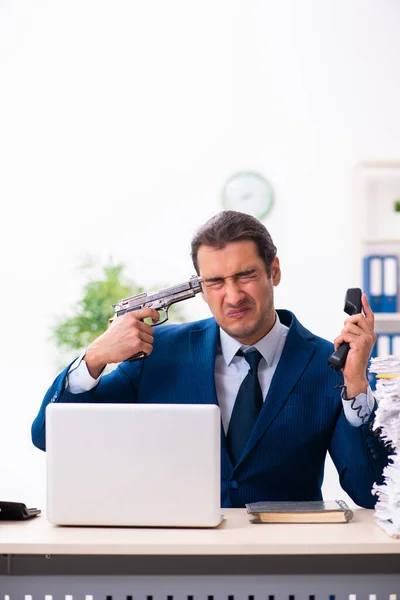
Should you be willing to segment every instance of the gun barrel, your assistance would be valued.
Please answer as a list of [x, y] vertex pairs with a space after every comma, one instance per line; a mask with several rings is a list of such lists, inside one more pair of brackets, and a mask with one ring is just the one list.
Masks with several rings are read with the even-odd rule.
[[158, 291], [153, 293], [144, 293], [125, 298], [116, 303], [113, 307], [116, 314], [121, 314], [147, 306], [157, 309], [166, 308], [175, 303], [194, 296], [201, 291], [201, 277], [193, 276], [187, 281], [181, 283]]
[[187, 293], [187, 298], [192, 297], [197, 293], [201, 292], [201, 278], [193, 276], [190, 280], [184, 282], [167, 288], [147, 295], [147, 299], [146, 303], [176, 295], [184, 294]]

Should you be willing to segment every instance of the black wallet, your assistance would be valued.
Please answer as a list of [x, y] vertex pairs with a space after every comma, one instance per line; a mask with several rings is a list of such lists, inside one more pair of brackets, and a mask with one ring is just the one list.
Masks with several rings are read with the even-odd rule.
[[6, 521], [13, 520], [25, 520], [36, 516], [40, 514], [42, 510], [35, 508], [28, 508], [24, 503], [0, 501], [0, 520]]

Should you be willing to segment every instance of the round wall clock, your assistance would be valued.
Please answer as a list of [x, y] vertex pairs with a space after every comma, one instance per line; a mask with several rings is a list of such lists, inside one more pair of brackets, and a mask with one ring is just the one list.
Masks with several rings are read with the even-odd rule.
[[263, 176], [256, 172], [248, 171], [240, 171], [231, 176], [226, 182], [222, 191], [222, 203], [224, 208], [238, 211], [246, 213], [260, 219], [266, 216], [271, 210], [273, 203], [273, 191], [271, 185]]

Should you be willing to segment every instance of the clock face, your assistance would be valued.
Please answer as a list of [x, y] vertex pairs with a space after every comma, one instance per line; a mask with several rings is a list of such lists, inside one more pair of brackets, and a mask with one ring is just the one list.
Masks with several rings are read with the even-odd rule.
[[261, 175], [255, 172], [247, 171], [243, 171], [235, 174], [227, 180], [222, 191], [222, 204], [227, 209], [234, 210], [246, 213], [260, 219], [267, 215], [271, 210], [273, 203], [273, 191], [271, 186], [267, 180]]

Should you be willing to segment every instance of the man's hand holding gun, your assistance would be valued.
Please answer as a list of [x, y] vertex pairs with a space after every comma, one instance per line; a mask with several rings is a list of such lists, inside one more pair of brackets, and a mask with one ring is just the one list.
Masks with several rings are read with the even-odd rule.
[[[159, 325], [168, 319], [168, 309], [173, 304], [193, 297], [201, 291], [201, 278], [194, 276], [185, 282], [153, 293], [144, 293], [122, 299], [114, 305], [115, 315], [108, 330], [92, 342], [86, 351], [84, 359], [90, 374], [94, 379], [98, 378], [107, 364], [118, 363], [127, 360], [136, 360], [145, 357], [151, 353], [153, 348], [153, 326]], [[153, 324], [145, 323], [145, 319], [149, 320]]]

